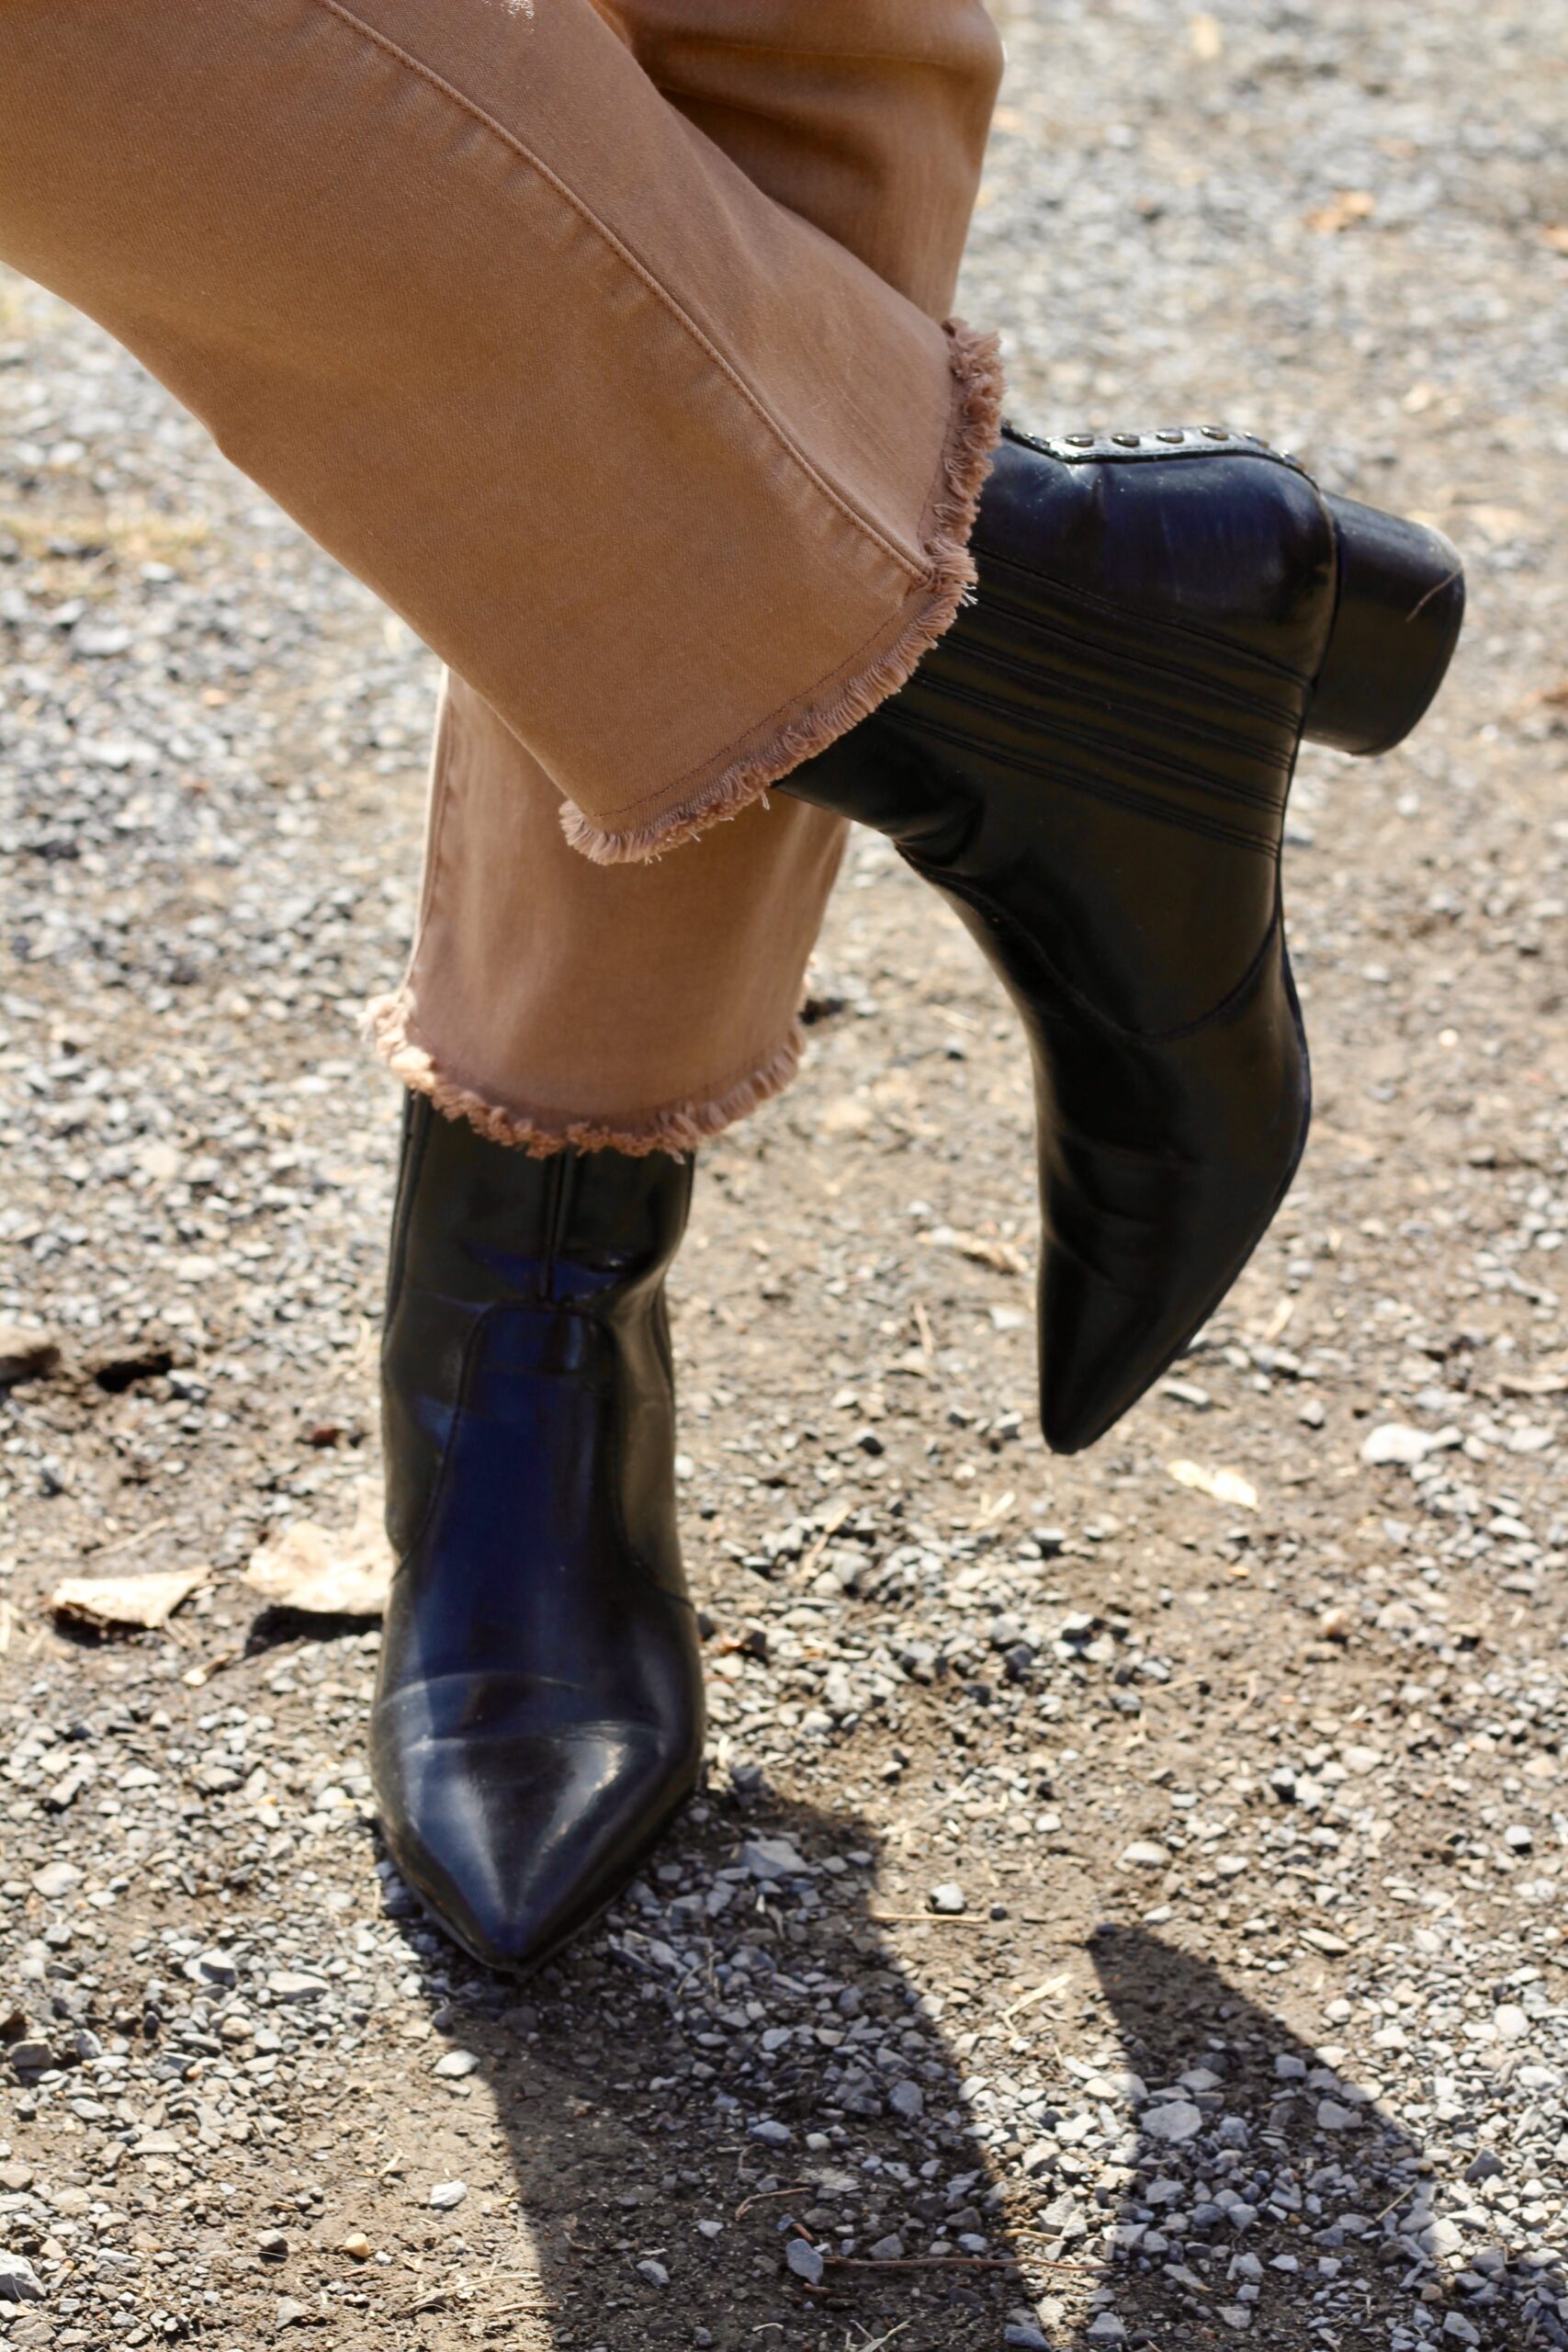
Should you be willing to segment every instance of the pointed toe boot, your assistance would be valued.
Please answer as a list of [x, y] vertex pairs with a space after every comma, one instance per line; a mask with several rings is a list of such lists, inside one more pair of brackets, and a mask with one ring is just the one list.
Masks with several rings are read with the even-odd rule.
[[878, 829], [956, 909], [1020, 1011], [1034, 1066], [1043, 1229], [1040, 1300], [1042, 1423], [1052, 1448], [1070, 1453], [1101, 1436], [1184, 1349], [1239, 1273], [1285, 1195], [1306, 1139], [1310, 1101], [1307, 1049], [1286, 951], [1279, 876], [1288, 790], [1303, 738], [1371, 755], [1407, 735], [1438, 688], [1458, 639], [1464, 600], [1460, 559], [1440, 534], [1320, 492], [1301, 468], [1252, 438], [1213, 429], [1038, 440], [1009, 429], [998, 448], [970, 542], [978, 577], [975, 597], [897, 695], [779, 787]]
[[382, 1364], [389, 1531], [397, 1564], [387, 1613], [371, 1731], [372, 1769], [386, 1844], [409, 1883], [472, 1955], [490, 1965], [525, 1970], [552, 1956], [622, 1888], [696, 1783], [703, 1747], [703, 1694], [696, 1629], [682, 1575], [675, 1524], [673, 1383], [662, 1282], [685, 1225], [693, 1170], [667, 1156], [566, 1151], [541, 1160], [493, 1142], [410, 1098], [394, 1231]]

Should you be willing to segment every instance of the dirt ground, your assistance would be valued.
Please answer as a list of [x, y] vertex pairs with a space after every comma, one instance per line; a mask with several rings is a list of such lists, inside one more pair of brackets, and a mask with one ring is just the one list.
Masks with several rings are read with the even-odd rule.
[[[1087, 1458], [1052, 1461], [1032, 1427], [1032, 1203], [1027, 1079], [1014, 1027], [958, 927], [874, 837], [859, 837], [820, 948], [807, 1071], [788, 1095], [706, 1151], [674, 1293], [688, 1566], [707, 1620], [714, 1735], [706, 1790], [628, 1898], [563, 1962], [522, 1988], [475, 1971], [420, 1917], [378, 1849], [362, 1748], [376, 1630], [266, 1609], [241, 1575], [260, 1539], [304, 1519], [344, 1529], [377, 1478], [374, 1353], [398, 1102], [356, 1042], [358, 1004], [395, 974], [412, 920], [432, 665], [405, 632], [308, 547], [97, 331], [19, 280], [0, 277], [0, 762], [5, 852], [0, 1315], [51, 1340], [0, 1386], [0, 2345], [251, 2351], [297, 2329], [349, 2352], [505, 2343], [526, 2352], [1179, 2349], [1249, 2339], [1268, 2352], [1568, 2346], [1568, 11], [1559, 0], [1187, 9], [1067, 1], [1005, 12], [1011, 58], [963, 307], [1006, 330], [1015, 414], [1038, 428], [1224, 421], [1265, 433], [1352, 493], [1438, 521], [1465, 553], [1472, 615], [1450, 693], [1407, 750], [1372, 766], [1308, 753], [1292, 806], [1285, 882], [1319, 1094], [1302, 1178], [1243, 1283], [1170, 1379]], [[165, 1632], [96, 1639], [51, 1614], [63, 1576], [208, 1569]]]

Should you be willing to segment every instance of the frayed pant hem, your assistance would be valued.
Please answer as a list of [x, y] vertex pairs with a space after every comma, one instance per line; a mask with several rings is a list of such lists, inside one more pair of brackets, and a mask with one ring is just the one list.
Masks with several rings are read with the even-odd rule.
[[562, 803], [562, 823], [569, 843], [597, 864], [648, 862], [739, 814], [791, 772], [868, 717], [908, 681], [923, 655], [942, 636], [973, 592], [976, 572], [966, 545], [1000, 431], [1003, 390], [998, 340], [954, 320], [946, 324], [955, 393], [938, 492], [929, 509], [927, 538], [928, 572], [913, 609], [882, 650], [827, 697], [798, 711], [761, 746], [740, 756], [672, 808], [642, 822], [621, 827], [592, 818], [569, 798]]
[[541, 1111], [504, 1104], [448, 1073], [412, 1035], [412, 1005], [406, 989], [373, 1000], [365, 1010], [361, 1024], [374, 1052], [405, 1088], [427, 1097], [444, 1116], [467, 1123], [487, 1138], [542, 1159], [566, 1150], [615, 1150], [634, 1157], [660, 1151], [683, 1158], [783, 1091], [797, 1073], [804, 1048], [804, 1032], [797, 1019], [782, 1044], [746, 1075], [712, 1096], [629, 1114], [622, 1120], [574, 1117], [557, 1111]]

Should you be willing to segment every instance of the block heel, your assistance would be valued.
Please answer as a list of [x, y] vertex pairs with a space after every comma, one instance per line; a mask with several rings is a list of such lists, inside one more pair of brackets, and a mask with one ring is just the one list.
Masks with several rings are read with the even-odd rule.
[[1464, 610], [1464, 576], [1459, 553], [1441, 533], [1347, 499], [1325, 496], [1337, 547], [1338, 595], [1332, 632], [1306, 718], [1305, 737], [1357, 755], [1374, 756], [1403, 741], [1424, 715], [1443, 680], [1458, 639]]

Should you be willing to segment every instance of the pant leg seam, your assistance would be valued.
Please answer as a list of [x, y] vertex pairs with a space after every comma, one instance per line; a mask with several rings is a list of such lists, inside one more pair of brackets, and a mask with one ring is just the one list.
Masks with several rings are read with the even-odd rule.
[[536, 154], [493, 116], [437, 72], [336, 0], [317, 0], [317, 5], [444, 96], [495, 137], [533, 171], [603, 240], [694, 341], [803, 475], [845, 520], [917, 584], [928, 581], [930, 570], [893, 542], [818, 469], [749, 383], [639, 256]]

